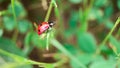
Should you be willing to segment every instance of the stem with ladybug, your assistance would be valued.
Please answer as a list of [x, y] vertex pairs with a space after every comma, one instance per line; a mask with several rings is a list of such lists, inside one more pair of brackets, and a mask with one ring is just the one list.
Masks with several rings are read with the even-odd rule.
[[[88, 68], [83, 64], [77, 59], [76, 58], [76, 57], [69, 52], [69, 51], [64, 48], [62, 44], [57, 41], [56, 39], [52, 38], [51, 40], [51, 44], [53, 44], [53, 46], [54, 46], [58, 49], [65, 54], [71, 59], [76, 62], [79, 66], [83, 68]], [[48, 21], [52, 8], [52, 6], [56, 7], [54, 8], [57, 9], [57, 5], [55, 1], [53, 0], [52, 0], [49, 8], [47, 14], [45, 18], [45, 21]], [[59, 63], [59, 65], [60, 65], [64, 63]], [[48, 37], [47, 39], [49, 39], [49, 35]], [[50, 34], [46, 34], [48, 35]], [[47, 40], [47, 41], [48, 41], [49, 40]]]
[[[54, 1], [55, 0], [51, 0], [50, 5], [48, 9], [47, 14], [46, 14], [44, 22], [47, 22], [49, 19], [52, 9]], [[47, 33], [46, 42], [46, 50], [50, 49], [49, 48], [49, 41], [50, 33]]]

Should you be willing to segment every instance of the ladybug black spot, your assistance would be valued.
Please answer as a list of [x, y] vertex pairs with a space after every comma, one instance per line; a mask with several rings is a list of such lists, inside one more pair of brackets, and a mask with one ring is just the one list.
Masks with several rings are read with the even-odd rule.
[[37, 31], [40, 32], [40, 30]]
[[42, 24], [39, 25], [42, 26]]

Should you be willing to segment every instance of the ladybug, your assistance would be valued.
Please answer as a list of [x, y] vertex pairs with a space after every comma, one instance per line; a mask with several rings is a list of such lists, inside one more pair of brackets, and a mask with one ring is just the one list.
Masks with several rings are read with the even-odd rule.
[[40, 35], [45, 32], [51, 29], [52, 27], [55, 23], [53, 22], [42, 22], [42, 23], [38, 25], [38, 35]]

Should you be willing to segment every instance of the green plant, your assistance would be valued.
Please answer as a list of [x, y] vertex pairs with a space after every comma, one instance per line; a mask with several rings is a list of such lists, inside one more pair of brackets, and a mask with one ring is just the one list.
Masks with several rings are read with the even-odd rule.
[[[31, 0], [29, 4], [27, 1], [27, 4], [21, 0], [11, 0], [11, 3], [9, 4], [7, 9], [0, 11], [0, 17], [1, 15], [0, 22], [0, 66], [3, 68], [34, 68], [34, 64], [35, 65], [39, 67], [50, 68], [82, 68], [119, 68], [120, 66], [120, 42], [119, 44], [120, 40], [119, 41], [120, 35], [120, 31], [119, 26], [120, 22], [119, 11], [119, 0], [115, 1], [104, 0], [70, 0], [66, 1], [62, 0], [50, 0], [50, 2], [46, 0], [40, 0], [42, 4], [48, 3], [49, 4], [47, 12], [43, 9], [40, 8], [45, 5], [37, 5], [39, 1], [35, 0]], [[56, 24], [53, 28], [53, 30], [45, 33], [39, 36], [36, 31], [35, 28], [36, 28], [37, 28], [37, 23], [32, 24], [31, 19], [34, 21], [32, 18], [35, 18], [35, 21], [44, 19], [43, 21], [47, 22], [50, 20], [52, 20], [56, 22]], [[2, 0], [0, 3], [8, 2], [7, 1], [7, 0]], [[36, 59], [30, 60], [29, 58], [38, 58]], [[31, 4], [32, 2], [32, 7], [30, 6], [31, 9], [28, 8]], [[34, 17], [30, 16], [30, 14], [29, 10], [33, 16]], [[44, 35], [44, 39], [40, 38]], [[36, 27], [32, 27], [33, 24]], [[34, 13], [38, 14], [36, 15], [36, 17]]]

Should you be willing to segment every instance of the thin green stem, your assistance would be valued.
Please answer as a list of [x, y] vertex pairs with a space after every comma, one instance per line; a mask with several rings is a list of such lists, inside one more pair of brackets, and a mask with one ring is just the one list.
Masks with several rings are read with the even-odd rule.
[[119, 23], [120, 22], [120, 18], [118, 18], [115, 24], [111, 30], [105, 38], [101, 44], [105, 44], [106, 42], [112, 34], [116, 27]]
[[3, 54], [12, 58], [17, 62], [20, 63], [28, 64], [32, 64], [44, 66], [46, 63], [37, 62], [35, 61], [29, 60], [20, 56], [10, 53], [1, 49], [0, 50], [0, 54]]
[[58, 49], [65, 54], [71, 59], [77, 63], [75, 64], [77, 64], [82, 68], [88, 68], [83, 64], [77, 59], [76, 58], [76, 57], [69, 52], [69, 51], [64, 48], [62, 44], [61, 44], [55, 39], [51, 39], [51, 44], [52, 44]]
[[53, 0], [51, 0], [50, 5], [47, 12], [46, 16], [44, 21], [47, 22], [48, 21], [52, 10], [53, 4]]
[[[0, 54], [2, 54], [6, 56], [8, 56], [16, 61], [14, 62], [12, 62], [10, 66], [9, 64], [9, 67], [12, 68], [22, 65], [29, 65], [30, 64], [39, 65], [39, 67], [45, 67], [48, 63], [38, 62], [31, 60], [25, 58], [14, 54], [8, 52], [3, 50], [4, 49], [0, 49]], [[67, 60], [65, 57], [64, 59], [60, 59], [62, 60], [55, 63], [49, 63], [50, 64], [54, 66], [54, 67], [58, 67], [59, 66], [63, 64], [61, 63], [65, 63]], [[2, 68], [9, 68], [7, 66], [3, 65], [2, 64]]]
[[[55, 54], [58, 56], [62, 56], [60, 57], [59, 57], [59, 61], [53, 64], [54, 67], [59, 67], [68, 62], [70, 60], [67, 58], [68, 57], [62, 54]], [[58, 57], [57, 58], [58, 60]]]
[[120, 34], [120, 28], [119, 28], [115, 36], [117, 38], [119, 38]]
[[47, 37], [46, 44], [47, 42], [46, 46], [46, 50], [49, 50], [49, 41], [50, 33], [47, 33], [47, 36], [46, 39]]
[[0, 11], [0, 16], [1, 16], [8, 13], [7, 10], [2, 10], [4, 11]]
[[112, 34], [116, 27], [120, 22], [120, 17], [118, 17], [117, 22], [116, 20], [115, 24], [111, 30], [102, 42], [99, 46], [97, 50], [96, 49], [96, 54], [100, 54], [101, 50], [101, 47], [103, 47]]
[[15, 11], [15, 5], [14, 7], [15, 3], [15, 0], [11, 0], [12, 7], [12, 11], [15, 24], [16, 27], [14, 28], [16, 28], [14, 32], [13, 36], [12, 40], [13, 38], [13, 41], [16, 41], [18, 34], [17, 23], [17, 19]]
[[[47, 12], [46, 16], [44, 21], [47, 22], [49, 19], [52, 9], [54, 1], [55, 0], [51, 0], [50, 5]], [[47, 33], [46, 44], [46, 50], [50, 49], [49, 48], [49, 41], [50, 33]]]
[[17, 22], [15, 10], [14, 6], [15, 4], [15, 0], [11, 0], [12, 7], [12, 11], [14, 19], [14, 21], [17, 25]]
[[83, 19], [79, 22], [83, 22], [81, 24], [80, 31], [82, 32], [86, 32], [88, 28], [88, 17], [90, 16], [88, 16], [92, 8], [94, 0], [90, 0], [90, 5], [87, 6], [87, 2], [89, 1], [85, 0], [83, 2], [85, 3], [83, 4], [84, 8], [82, 12], [81, 10], [82, 10], [80, 7], [80, 18], [81, 18]]

